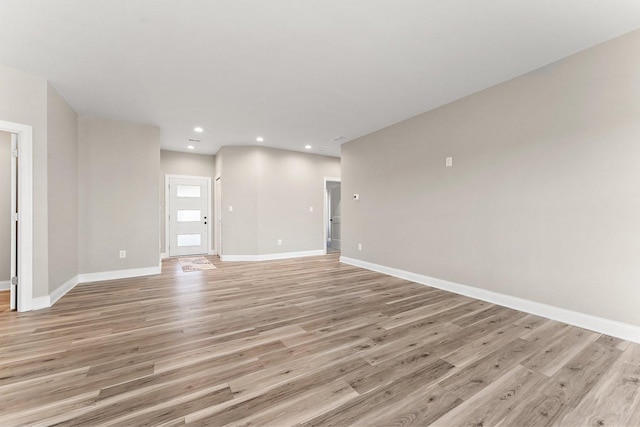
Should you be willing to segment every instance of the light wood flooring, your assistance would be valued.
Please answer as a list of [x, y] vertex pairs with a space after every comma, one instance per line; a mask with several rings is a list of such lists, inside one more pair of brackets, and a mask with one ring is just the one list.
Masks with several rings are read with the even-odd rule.
[[366, 426], [395, 425], [490, 426], [559, 425], [570, 426], [640, 425], [640, 345], [339, 263], [337, 254], [319, 257], [258, 263], [223, 263], [211, 256], [217, 270], [185, 273], [174, 259], [165, 262], [160, 276], [79, 285], [50, 309], [27, 313], [0, 312], [0, 426], [24, 425], [123, 426], [153, 425]]

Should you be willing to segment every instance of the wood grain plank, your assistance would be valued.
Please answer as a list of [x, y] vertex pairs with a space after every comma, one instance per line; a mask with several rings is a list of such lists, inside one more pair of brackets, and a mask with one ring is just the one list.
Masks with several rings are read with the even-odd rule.
[[209, 256], [218, 269], [185, 274], [174, 259], [164, 260], [161, 275], [84, 284], [75, 288], [49, 309], [18, 314], [0, 308], [0, 425], [147, 425], [170, 426], [199, 425], [428, 425], [433, 423], [456, 425], [589, 425], [606, 424], [640, 425], [639, 350], [636, 344], [404, 280], [340, 263], [337, 254], [325, 256], [251, 263], [228, 263]]
[[563, 405], [574, 407], [579, 403], [601, 377], [607, 373], [609, 369], [622, 353], [620, 350], [595, 343], [590, 343], [584, 350], [579, 353], [557, 372], [551, 379], [548, 385], [541, 389], [541, 392], [547, 396], [557, 398]]
[[[572, 411], [568, 412], [559, 422], [566, 425], [605, 426], [629, 426], [640, 425], [640, 344], [631, 344], [615, 362], [609, 373], [604, 375]], [[620, 341], [614, 339], [605, 344], [615, 348], [619, 345]], [[598, 339], [597, 343], [602, 344]]]
[[512, 411], [539, 387], [547, 381], [547, 377], [534, 371], [525, 368], [517, 364], [513, 369], [489, 385], [481, 392], [468, 399], [435, 421], [433, 426], [484, 426], [495, 425]]

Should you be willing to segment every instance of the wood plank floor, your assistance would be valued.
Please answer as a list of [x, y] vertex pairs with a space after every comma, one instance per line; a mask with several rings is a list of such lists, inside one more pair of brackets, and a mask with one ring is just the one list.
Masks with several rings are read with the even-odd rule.
[[258, 263], [223, 263], [211, 256], [217, 270], [183, 273], [175, 259], [166, 261], [159, 276], [80, 285], [49, 309], [28, 313], [0, 312], [0, 426], [27, 425], [97, 426], [102, 425], [290, 426], [396, 425], [487, 426], [561, 425], [565, 426], [640, 425], [640, 345], [340, 263], [336, 254], [319, 257]]

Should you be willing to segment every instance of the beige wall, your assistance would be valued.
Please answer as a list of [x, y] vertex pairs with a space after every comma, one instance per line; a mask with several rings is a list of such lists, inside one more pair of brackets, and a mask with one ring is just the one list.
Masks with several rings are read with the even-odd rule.
[[[221, 178], [222, 198], [222, 255], [258, 255], [258, 241], [257, 221], [258, 211], [257, 200], [258, 160], [258, 147], [233, 147], [222, 147], [216, 156], [220, 161], [221, 166], [217, 172]], [[229, 206], [233, 207], [233, 212], [228, 211]]]
[[[640, 31], [636, 31], [505, 83], [343, 145], [343, 255], [354, 258], [640, 326], [640, 261], [640, 54]], [[453, 168], [444, 168], [446, 156], [453, 156]], [[361, 201], [350, 200], [352, 193], [360, 193]], [[363, 251], [356, 251], [357, 242], [363, 243]]]
[[47, 181], [48, 177], [47, 169], [48, 165], [47, 156], [47, 84], [46, 80], [32, 76], [11, 68], [0, 66], [0, 120], [33, 126], [33, 245], [34, 249], [33, 256], [33, 296], [38, 297], [48, 295], [48, 221], [47, 217], [48, 209]]
[[[159, 159], [159, 132], [157, 128], [105, 120], [85, 119], [78, 126], [77, 115], [47, 81], [7, 67], [0, 66], [0, 120], [29, 125], [33, 127], [34, 255], [33, 297], [46, 296], [77, 274], [145, 267], [157, 267], [159, 254], [157, 178], [160, 172]], [[129, 255], [123, 260], [118, 258], [118, 249], [126, 249]], [[79, 127], [84, 137], [78, 138]]]
[[[218, 154], [221, 167], [219, 171], [222, 182], [222, 241], [224, 255], [259, 255], [324, 249], [324, 218], [323, 214], [324, 194], [324, 177], [340, 177], [340, 159], [261, 147], [223, 147]], [[279, 238], [284, 242], [281, 246], [276, 245]], [[229, 213], [228, 206], [233, 206], [233, 211]], [[308, 211], [313, 206], [313, 212]]]
[[49, 294], [78, 274], [78, 117], [75, 112], [57, 92], [52, 86], [48, 84], [47, 109], [48, 182], [48, 225], [49, 265]]
[[0, 131], [0, 282], [9, 281], [10, 277], [11, 237], [11, 217], [10, 213], [11, 209], [11, 171], [10, 167], [11, 163], [11, 134], [9, 133]]
[[[340, 159], [336, 158], [275, 149], [261, 148], [258, 152], [259, 173], [258, 178], [258, 254], [267, 254], [316, 250], [325, 249], [324, 228], [324, 177], [340, 177]], [[283, 240], [282, 246], [277, 245], [278, 238]], [[313, 207], [313, 213], [308, 209]]]
[[[215, 156], [176, 152], [170, 151], [162, 150], [160, 154], [160, 222], [161, 252], [168, 253], [166, 246], [165, 233], [165, 177], [167, 174], [176, 175], [184, 175], [206, 177], [211, 178], [211, 211], [212, 217], [214, 210], [214, 196], [213, 191], [215, 176]], [[210, 247], [213, 251], [215, 240], [210, 241]], [[213, 221], [211, 221], [212, 233], [212, 237], [214, 232], [213, 225]]]
[[[157, 267], [159, 262], [159, 205], [158, 178], [160, 170], [159, 128], [111, 120], [79, 117], [79, 265], [80, 273], [89, 273], [138, 268]], [[119, 250], [127, 250], [127, 258], [119, 259]]]

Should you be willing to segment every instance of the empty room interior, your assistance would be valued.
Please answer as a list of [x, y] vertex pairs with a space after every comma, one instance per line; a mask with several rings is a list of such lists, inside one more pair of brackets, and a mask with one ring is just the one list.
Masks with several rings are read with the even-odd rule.
[[0, 426], [227, 426], [640, 426], [640, 2], [629, 0], [596, 1], [276, 0], [0, 0]]

